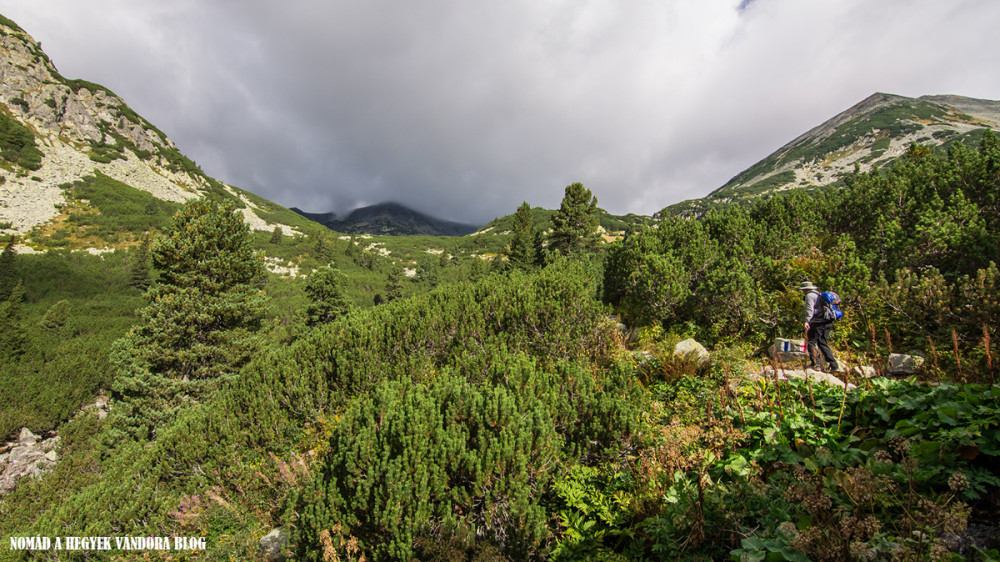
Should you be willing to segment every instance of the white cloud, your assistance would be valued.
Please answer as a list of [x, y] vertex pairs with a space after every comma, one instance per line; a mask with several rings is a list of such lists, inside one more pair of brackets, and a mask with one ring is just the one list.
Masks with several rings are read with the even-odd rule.
[[105, 84], [163, 130], [210, 173], [280, 203], [319, 212], [392, 199], [447, 218], [480, 222], [513, 211], [522, 200], [554, 208], [568, 183], [582, 180], [611, 212], [651, 213], [685, 198], [703, 196], [784, 143], [878, 90], [912, 96], [947, 93], [997, 99], [1000, 89], [990, 42], [1000, 5], [988, 0], [929, 1], [799, 0], [709, 1], [521, 0], [474, 4], [445, 0], [416, 3], [344, 0], [130, 2], [125, 0], [0, 0], [0, 10], [37, 38], [64, 74]]

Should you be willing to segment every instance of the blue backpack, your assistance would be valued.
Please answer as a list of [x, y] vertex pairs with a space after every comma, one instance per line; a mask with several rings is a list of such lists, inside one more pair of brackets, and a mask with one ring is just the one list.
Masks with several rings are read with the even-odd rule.
[[844, 313], [839, 307], [841, 299], [837, 293], [830, 291], [819, 293], [823, 303], [823, 316], [825, 320], [832, 321], [837, 321], [844, 317]]

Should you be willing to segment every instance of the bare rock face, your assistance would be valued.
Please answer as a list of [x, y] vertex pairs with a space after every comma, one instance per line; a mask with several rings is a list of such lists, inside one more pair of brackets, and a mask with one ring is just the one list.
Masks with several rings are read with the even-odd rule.
[[[4, 26], [0, 35], [0, 99], [9, 115], [35, 133], [37, 148], [43, 153], [41, 169], [4, 174], [4, 181], [0, 182], [0, 219], [11, 224], [14, 231], [23, 233], [58, 216], [60, 206], [66, 202], [61, 185], [74, 182], [97, 171], [161, 199], [176, 202], [200, 196], [207, 186], [207, 178], [186, 171], [174, 169], [164, 158], [165, 151], [175, 150], [175, 144], [128, 108], [124, 101], [105, 88], [87, 82], [65, 80], [56, 70], [35, 40], [22, 31]], [[91, 160], [93, 148], [102, 144], [121, 147], [121, 157], [108, 162]]]
[[56, 451], [60, 438], [56, 436], [45, 440], [34, 434], [27, 428], [22, 428], [17, 442], [8, 443], [2, 448], [8, 451], [0, 454], [0, 495], [6, 494], [15, 488], [20, 479], [31, 476], [39, 476], [52, 467], [58, 459], [58, 455]]

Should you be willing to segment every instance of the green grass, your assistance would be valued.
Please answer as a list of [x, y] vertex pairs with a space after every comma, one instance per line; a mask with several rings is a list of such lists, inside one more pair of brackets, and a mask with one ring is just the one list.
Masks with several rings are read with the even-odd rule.
[[14, 22], [8, 18], [0, 14], [0, 25], [4, 26], [19, 32], [23, 32], [23, 29], [21, 28]]
[[768, 177], [742, 190], [739, 196], [744, 197], [753, 196], [771, 191], [788, 185], [794, 182], [796, 177], [795, 172], [790, 169], [785, 171]]
[[162, 229], [180, 206], [177, 204], [159, 199], [144, 191], [136, 189], [122, 182], [113, 179], [97, 171], [94, 176], [86, 176], [69, 187], [68, 196], [78, 201], [86, 200], [91, 208], [98, 212], [70, 212], [69, 223], [88, 233], [99, 236], [110, 243], [119, 239], [120, 233], [127, 232], [136, 235], [152, 229]]

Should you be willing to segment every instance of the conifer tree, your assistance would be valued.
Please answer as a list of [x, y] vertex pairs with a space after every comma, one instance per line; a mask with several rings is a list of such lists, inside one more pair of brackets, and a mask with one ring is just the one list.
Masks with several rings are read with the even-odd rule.
[[148, 232], [142, 239], [140, 243], [137, 247], [130, 251], [130, 275], [129, 286], [137, 289], [144, 290], [148, 288], [151, 282], [150, 275], [150, 267], [149, 263], [150, 257], [150, 240]]
[[5, 246], [0, 256], [0, 301], [8, 300], [14, 288], [18, 283], [15, 270], [16, 254], [13, 247], [15, 240], [11, 239]]
[[19, 282], [14, 285], [5, 299], [0, 299], [0, 359], [9, 360], [18, 357], [22, 353], [26, 337], [22, 324], [23, 313], [21, 304], [25, 295], [22, 286]]
[[333, 259], [335, 250], [333, 241], [328, 236], [321, 234], [316, 234], [313, 249], [313, 254], [317, 261], [324, 265], [330, 263]]
[[582, 184], [577, 182], [566, 187], [565, 194], [560, 207], [553, 215], [551, 220], [553, 232], [550, 236], [550, 250], [565, 256], [570, 255], [595, 246], [597, 241], [597, 228], [599, 224], [596, 214], [597, 210], [597, 198]]
[[59, 328], [64, 325], [69, 318], [72, 311], [72, 305], [66, 300], [60, 300], [49, 308], [38, 324], [44, 328], [51, 329]]
[[201, 402], [226, 379], [233, 376], [249, 358], [256, 344], [255, 332], [261, 327], [267, 299], [254, 284], [264, 273], [262, 260], [252, 247], [249, 229], [231, 202], [217, 204], [206, 199], [189, 201], [175, 216], [164, 237], [154, 243], [152, 251], [154, 266], [160, 273], [159, 282], [148, 289], [145, 295], [148, 305], [139, 311], [140, 323], [115, 344], [112, 357], [118, 372], [113, 388], [116, 401], [114, 413], [116, 427], [138, 438], [153, 437], [156, 429], [186, 405]]
[[543, 232], [539, 231], [535, 231], [532, 244], [534, 256], [533, 265], [540, 267], [545, 266], [547, 261], [548, 253], [545, 242], [545, 236]]
[[330, 267], [323, 267], [312, 274], [308, 279], [305, 290], [312, 301], [307, 308], [307, 323], [312, 326], [333, 321], [347, 312], [349, 308], [349, 304], [343, 293], [343, 285], [346, 280], [346, 276], [338, 270]]
[[349, 239], [347, 245], [345, 252], [346, 255], [352, 257], [356, 257], [358, 252], [357, 243], [357, 239], [356, 235], [352, 234]]
[[385, 298], [385, 302], [391, 302], [402, 297], [402, 280], [403, 274], [401, 269], [395, 266], [388, 275], [387, 285]]
[[535, 232], [530, 211], [530, 205], [524, 201], [518, 208], [515, 214], [515, 224], [514, 231], [508, 254], [511, 265], [524, 270], [528, 269], [535, 263], [535, 249], [534, 244]]
[[273, 230], [271, 235], [270, 242], [273, 245], [280, 245], [282, 241], [283, 237], [282, 230], [280, 226], [276, 225]]

